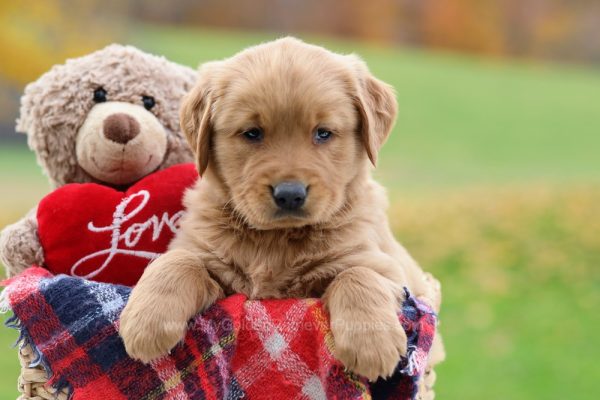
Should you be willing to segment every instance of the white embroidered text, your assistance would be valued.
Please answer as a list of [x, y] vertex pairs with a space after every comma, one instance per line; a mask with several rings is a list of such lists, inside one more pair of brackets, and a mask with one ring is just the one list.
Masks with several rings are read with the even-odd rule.
[[[133, 249], [139, 242], [145, 232], [151, 229], [152, 241], [158, 240], [164, 229], [168, 229], [175, 234], [178, 228], [178, 223], [184, 212], [180, 211], [170, 216], [165, 211], [160, 218], [156, 215], [152, 215], [149, 219], [143, 222], [131, 224], [128, 228], [123, 231], [123, 224], [130, 220], [146, 207], [150, 199], [150, 193], [145, 189], [124, 198], [114, 211], [111, 225], [98, 227], [94, 225], [93, 221], [89, 222], [87, 227], [90, 232], [111, 232], [110, 247], [90, 254], [80, 259], [72, 266], [70, 271], [71, 275], [89, 279], [93, 278], [105, 270], [116, 255], [121, 254], [152, 260], [158, 257], [160, 253]], [[78, 271], [87, 261], [99, 258], [104, 260], [101, 265], [87, 274], [79, 275]], [[136, 199], [140, 200], [140, 204], [126, 214], [126, 209]]]

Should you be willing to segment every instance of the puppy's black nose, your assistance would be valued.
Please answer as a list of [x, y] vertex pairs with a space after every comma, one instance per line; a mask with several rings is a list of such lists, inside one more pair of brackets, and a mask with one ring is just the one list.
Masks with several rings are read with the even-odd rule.
[[304, 205], [307, 194], [307, 189], [305, 185], [299, 182], [283, 182], [276, 185], [273, 189], [272, 195], [277, 205], [280, 209], [292, 211], [300, 209]]

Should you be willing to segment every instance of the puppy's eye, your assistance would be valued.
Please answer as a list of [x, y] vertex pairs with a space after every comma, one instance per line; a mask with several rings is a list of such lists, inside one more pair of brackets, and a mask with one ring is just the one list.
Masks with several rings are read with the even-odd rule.
[[93, 96], [93, 100], [95, 103], [99, 103], [106, 102], [107, 100], [107, 91], [102, 88], [97, 88], [94, 92]]
[[142, 101], [145, 108], [148, 110], [152, 109], [155, 105], [155, 101], [153, 97], [145, 95], [142, 96]]
[[259, 128], [252, 128], [243, 132], [243, 136], [248, 140], [252, 142], [258, 142], [262, 140], [264, 135], [262, 130]]
[[314, 132], [314, 141], [316, 144], [320, 144], [326, 142], [331, 139], [332, 135], [333, 135], [331, 131], [325, 128], [317, 128]]

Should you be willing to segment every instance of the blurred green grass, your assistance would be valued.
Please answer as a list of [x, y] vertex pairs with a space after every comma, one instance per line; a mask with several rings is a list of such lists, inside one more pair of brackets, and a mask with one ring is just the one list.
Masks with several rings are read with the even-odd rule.
[[[595, 399], [600, 374], [598, 342], [594, 334], [600, 326], [599, 314], [600, 212], [600, 163], [596, 154], [600, 146], [600, 120], [597, 116], [600, 102], [600, 73], [582, 68], [511, 62], [494, 62], [446, 54], [409, 51], [309, 36], [304, 38], [342, 52], [357, 52], [366, 60], [374, 74], [396, 87], [400, 110], [396, 129], [384, 148], [376, 175], [390, 190], [392, 224], [397, 235], [421, 263], [442, 281], [444, 293], [442, 327], [449, 359], [439, 367], [436, 390], [440, 399]], [[261, 33], [190, 30], [168, 27], [139, 26], [132, 29], [128, 41], [142, 48], [192, 66], [207, 60], [226, 57], [249, 45], [277, 37]], [[0, 226], [15, 220], [37, 202], [49, 188], [30, 154], [21, 147], [1, 145], [0, 152], [0, 181], [7, 190], [0, 199]], [[0, 398], [14, 397], [18, 364], [14, 351], [4, 350], [0, 363]], [[0, 347], [7, 348], [17, 335], [4, 328], [0, 332]]]
[[600, 326], [600, 315], [597, 311], [600, 301], [600, 206], [600, 186], [584, 186], [552, 187], [546, 184], [512, 188], [484, 187], [446, 192], [443, 198], [427, 195], [413, 195], [395, 202], [391, 210], [391, 219], [394, 232], [420, 262], [443, 282], [442, 329], [448, 352], [448, 360], [439, 367], [439, 391], [441, 399], [595, 399], [600, 371], [598, 364], [597, 331]]

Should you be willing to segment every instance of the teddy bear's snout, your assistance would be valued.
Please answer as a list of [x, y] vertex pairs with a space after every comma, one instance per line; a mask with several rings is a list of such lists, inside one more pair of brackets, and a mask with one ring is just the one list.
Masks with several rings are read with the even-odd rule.
[[105, 118], [103, 122], [103, 133], [106, 138], [114, 142], [122, 144], [126, 144], [134, 138], [140, 133], [140, 125], [134, 117], [124, 113], [114, 113]]
[[122, 185], [131, 183], [157, 169], [163, 161], [168, 148], [168, 132], [165, 127], [157, 117], [140, 105], [126, 102], [109, 101], [96, 104], [90, 109], [86, 119], [78, 130], [76, 141], [76, 152], [77, 160], [82, 169], [96, 179], [106, 183]]

